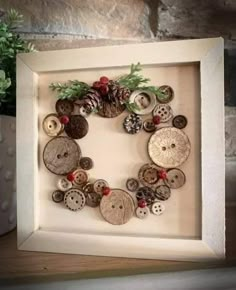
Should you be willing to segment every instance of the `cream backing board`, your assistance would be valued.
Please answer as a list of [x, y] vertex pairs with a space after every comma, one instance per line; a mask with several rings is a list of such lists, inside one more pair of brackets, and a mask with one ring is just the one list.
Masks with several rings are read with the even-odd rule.
[[[167, 42], [80, 49], [24, 54], [19, 54], [17, 62], [17, 78], [18, 82], [17, 93], [17, 181], [18, 215], [18, 249], [55, 252], [118, 256], [142, 258], [188, 260], [206, 260], [224, 257], [225, 250], [224, 173], [224, 127], [223, 102], [224, 98], [223, 83], [223, 40], [209, 39]], [[128, 71], [129, 64], [142, 62], [144, 75], [151, 78], [151, 83], [156, 85], [169, 84], [175, 89], [175, 98], [171, 105], [175, 114], [185, 114], [189, 122], [185, 130], [192, 144], [191, 156], [181, 168], [187, 176], [187, 184], [181, 189], [172, 191], [172, 195], [169, 201], [165, 202], [166, 210], [162, 217], [152, 216], [144, 221], [133, 218], [124, 226], [113, 226], [107, 223], [101, 218], [99, 210], [87, 208], [78, 213], [73, 213], [51, 201], [50, 194], [55, 187], [57, 177], [47, 171], [42, 162], [42, 150], [49, 138], [42, 132], [41, 125], [42, 119], [46, 114], [54, 111], [55, 97], [48, 88], [50, 81], [64, 81], [68, 79], [78, 79], [90, 83], [105, 74], [111, 78]], [[83, 155], [93, 157], [95, 165], [90, 177], [107, 179], [112, 187], [124, 188], [125, 180], [128, 176], [136, 176], [139, 166], [149, 160], [146, 150], [146, 146], [149, 136], [145, 131], [133, 137], [123, 132], [122, 123], [125, 113], [111, 121], [95, 116], [88, 117], [90, 128], [88, 135], [79, 141]], [[218, 121], [214, 122], [216, 114]], [[103, 60], [98, 56], [104, 55]]]

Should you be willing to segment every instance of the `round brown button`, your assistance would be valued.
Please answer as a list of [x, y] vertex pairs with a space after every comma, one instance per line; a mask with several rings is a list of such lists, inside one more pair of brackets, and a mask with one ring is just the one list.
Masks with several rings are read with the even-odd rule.
[[63, 100], [59, 99], [56, 103], [55, 107], [58, 114], [61, 115], [69, 115], [73, 112], [74, 106], [72, 102], [68, 100]]
[[61, 124], [56, 114], [50, 114], [46, 116], [43, 121], [43, 128], [46, 134], [51, 137], [54, 137], [58, 135], [63, 131], [64, 127], [65, 126]]
[[134, 192], [139, 188], [139, 181], [137, 179], [133, 178], [129, 178], [128, 180], [127, 178], [126, 186], [129, 191]]
[[62, 202], [64, 198], [64, 192], [60, 190], [57, 190], [53, 192], [52, 195], [52, 200], [57, 203]]
[[117, 225], [121, 225], [127, 223], [133, 215], [134, 211], [134, 202], [131, 196], [126, 192], [120, 189], [112, 189], [108, 196], [104, 195], [101, 200], [100, 206], [100, 210], [102, 215], [106, 221], [112, 224]]
[[159, 167], [154, 164], [144, 164], [140, 169], [138, 175], [140, 182], [144, 185], [153, 188], [155, 188], [159, 180], [159, 172], [158, 174]]
[[82, 188], [83, 192], [85, 195], [86, 196], [87, 196], [89, 192], [90, 193], [94, 192], [94, 187], [92, 183], [89, 183], [85, 184]]
[[67, 208], [68, 208], [73, 211], [82, 210], [85, 205], [85, 197], [83, 193], [79, 190], [74, 188], [66, 192], [64, 198], [64, 202]]
[[159, 200], [165, 201], [165, 200], [169, 199], [169, 198], [171, 194], [170, 188], [168, 186], [164, 185], [161, 185], [157, 187], [155, 191], [155, 197]]
[[81, 152], [80, 148], [77, 143], [73, 140], [67, 137], [61, 137], [56, 137], [50, 140], [46, 145], [44, 149], [43, 156], [43, 158], [46, 168], [53, 173], [59, 175], [65, 175], [71, 172], [77, 168], [79, 163], [80, 155], [81, 157]]
[[168, 103], [173, 100], [174, 96], [174, 92], [172, 88], [170, 86], [164, 85], [162, 86], [160, 86], [158, 90], [159, 92], [159, 94], [157, 94], [157, 100], [161, 103]]
[[121, 104], [120, 103], [118, 99], [117, 99], [113, 102], [103, 101], [98, 109], [98, 114], [103, 117], [108, 118], [112, 118], [116, 117], [122, 113], [125, 109], [125, 105]]
[[86, 205], [90, 206], [91, 207], [97, 207], [100, 203], [101, 199], [101, 195], [94, 192], [90, 193], [88, 193], [86, 197]]
[[81, 168], [85, 170], [88, 170], [92, 168], [93, 166], [93, 160], [91, 158], [87, 157], [83, 157], [81, 158], [79, 163]]
[[179, 169], [176, 168], [168, 170], [167, 175], [167, 179], [165, 179], [165, 184], [171, 188], [176, 189], [182, 187], [185, 183], [186, 177], [185, 179], [185, 174]]
[[146, 120], [145, 120], [143, 124], [143, 128], [146, 132], [151, 133], [149, 132], [153, 132], [157, 129], [156, 128], [155, 124], [154, 124], [152, 119], [148, 119]]
[[74, 139], [80, 139], [84, 137], [88, 132], [88, 130], [89, 126], [87, 121], [83, 116], [79, 115], [71, 115], [69, 119], [69, 121], [65, 126], [65, 131], [69, 137], [73, 138]]
[[153, 111], [153, 116], [159, 116], [160, 118], [160, 122], [164, 123], [169, 121], [173, 116], [173, 112], [171, 108], [168, 104], [160, 104], [156, 105], [156, 106]]
[[78, 185], [76, 186], [81, 186], [85, 184], [86, 182], [87, 184], [88, 178], [88, 174], [82, 169], [77, 169], [77, 170], [73, 172], [74, 176], [74, 179], [73, 184]]
[[186, 127], [187, 123], [187, 118], [185, 116], [181, 115], [177, 115], [176, 118], [175, 116], [172, 122], [174, 127], [179, 128], [177, 129], [182, 129]]
[[99, 194], [101, 194], [104, 187], [109, 187], [108, 183], [104, 180], [103, 179], [99, 179], [95, 181], [94, 184], [94, 191]]

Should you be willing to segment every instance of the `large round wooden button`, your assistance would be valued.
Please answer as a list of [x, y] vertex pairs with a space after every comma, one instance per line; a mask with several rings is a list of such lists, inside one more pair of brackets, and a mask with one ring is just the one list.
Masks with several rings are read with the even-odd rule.
[[143, 208], [139, 207], [137, 207], [136, 212], [136, 216], [141, 219], [144, 219], [148, 217], [150, 213], [150, 211], [148, 207], [147, 206]]
[[69, 137], [73, 138], [74, 139], [80, 139], [84, 137], [88, 132], [89, 126], [87, 121], [83, 116], [79, 115], [72, 115], [71, 117], [70, 115], [69, 121], [65, 126], [65, 131]]
[[63, 131], [64, 127], [58, 119], [56, 114], [50, 114], [46, 116], [43, 121], [43, 129], [48, 136], [53, 137], [57, 136], [58, 135]]
[[99, 194], [101, 194], [104, 187], [109, 187], [108, 183], [104, 180], [103, 179], [99, 179], [95, 181], [93, 187], [94, 187], [94, 191]]
[[73, 172], [74, 177], [73, 184], [78, 185], [76, 186], [81, 186], [87, 183], [88, 179], [88, 174], [82, 169], [77, 169], [77, 170]]
[[66, 207], [73, 211], [82, 210], [85, 205], [85, 198], [84, 194], [80, 190], [73, 188], [71, 189], [65, 193], [64, 200], [64, 204], [65, 202]]
[[68, 100], [61, 100], [61, 99], [57, 101], [55, 106], [56, 110], [59, 115], [69, 115], [73, 112], [74, 106], [72, 102]]
[[182, 130], [172, 127], [166, 127], [168, 128], [163, 128], [156, 131], [151, 137], [148, 144], [148, 152], [151, 159], [154, 163], [161, 167], [166, 168], [171, 168], [179, 166], [186, 161], [190, 153], [190, 148], [191, 148], [189, 140], [186, 134]]
[[86, 205], [90, 206], [91, 207], [97, 207], [100, 203], [101, 199], [101, 195], [94, 192], [90, 193], [88, 193], [86, 197]]
[[159, 180], [159, 172], [158, 174], [159, 167], [154, 164], [144, 164], [140, 169], [138, 175], [140, 182], [145, 186], [152, 187], [150, 188], [155, 188]]
[[155, 197], [159, 200], [160, 200], [164, 201], [170, 198], [171, 192], [169, 187], [165, 185], [161, 185], [157, 187], [155, 191]]
[[154, 108], [156, 104], [156, 97], [154, 93], [148, 91], [142, 90], [136, 90], [138, 91], [134, 91], [130, 96], [130, 100], [129, 98], [130, 103], [135, 103], [137, 107], [138, 108], [133, 108], [133, 112], [140, 115], [145, 115], [151, 113]]
[[78, 166], [81, 153], [80, 147], [78, 145], [75, 141], [67, 137], [61, 137], [63, 136], [59, 137], [56, 137], [50, 140], [46, 145], [44, 149], [43, 156], [43, 158], [46, 168], [53, 173], [59, 175], [65, 175], [75, 170]]
[[185, 174], [179, 169], [176, 168], [168, 170], [167, 174], [167, 178], [165, 179], [165, 183], [171, 188], [176, 189], [182, 187], [185, 183], [186, 177], [185, 179]]
[[164, 85], [162, 86], [160, 86], [158, 90], [159, 94], [158, 92], [157, 97], [158, 102], [163, 103], [168, 103], [173, 100], [174, 96], [174, 92], [172, 88], [170, 86]]
[[81, 158], [79, 163], [81, 168], [85, 170], [90, 170], [93, 166], [93, 160], [91, 158], [87, 157], [83, 157]]
[[175, 116], [172, 122], [174, 127], [179, 128], [177, 129], [182, 129], [186, 127], [187, 123], [187, 118], [185, 116], [181, 115], [177, 115], [176, 118]]
[[101, 104], [101, 105], [98, 109], [98, 114], [103, 117], [108, 118], [112, 118], [116, 117], [122, 113], [125, 109], [125, 105], [121, 104], [120, 103], [118, 99], [113, 102], [109, 102], [104, 100]]
[[133, 215], [134, 211], [134, 202], [131, 196], [126, 192], [120, 189], [112, 189], [109, 195], [104, 195], [101, 200], [100, 206], [100, 210], [102, 215], [106, 221], [114, 225], [121, 225], [127, 223]]
[[52, 195], [52, 200], [57, 203], [62, 202], [64, 198], [64, 192], [60, 190], [57, 190], [53, 192]]
[[159, 116], [160, 118], [160, 122], [164, 123], [169, 121], [173, 116], [173, 112], [171, 108], [168, 104], [160, 104], [156, 105], [156, 106], [153, 111], [153, 116]]

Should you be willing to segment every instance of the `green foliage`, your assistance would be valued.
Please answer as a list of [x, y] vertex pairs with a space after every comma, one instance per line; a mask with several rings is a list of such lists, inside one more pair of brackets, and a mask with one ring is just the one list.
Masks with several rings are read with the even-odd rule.
[[133, 113], [135, 111], [139, 111], [140, 110], [139, 106], [135, 103], [132, 103], [128, 101], [127, 101], [123, 104], [125, 104], [127, 110]]
[[3, 70], [0, 70], [0, 102], [6, 102], [7, 100], [5, 99], [6, 95], [6, 90], [10, 87], [11, 83], [11, 82], [10, 78], [6, 78], [5, 73]]

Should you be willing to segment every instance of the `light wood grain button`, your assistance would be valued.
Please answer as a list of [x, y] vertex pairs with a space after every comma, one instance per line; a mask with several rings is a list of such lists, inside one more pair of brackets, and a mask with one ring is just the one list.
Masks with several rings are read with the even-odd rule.
[[90, 192], [92, 193], [88, 193], [86, 197], [86, 205], [90, 206], [91, 207], [95, 207], [99, 206], [101, 199], [101, 195], [94, 192]]
[[160, 200], [164, 201], [170, 198], [171, 192], [170, 188], [167, 186], [165, 185], [161, 185], [157, 187], [155, 191], [155, 197]]
[[91, 170], [89, 169], [93, 168], [93, 164], [94, 164], [92, 159], [89, 157], [83, 157], [81, 158], [79, 163], [81, 168], [85, 170]]
[[57, 185], [59, 190], [64, 191], [66, 191], [70, 189], [71, 187], [72, 189], [72, 182], [67, 179], [66, 177], [63, 177], [59, 179]]
[[88, 179], [88, 175], [87, 172], [86, 172], [82, 169], [77, 169], [77, 170], [73, 172], [74, 176], [73, 184], [78, 185], [76, 186], [81, 186], [87, 183]]
[[159, 180], [159, 176], [158, 171], [159, 167], [154, 164], [144, 164], [140, 169], [138, 175], [140, 181], [143, 185], [148, 186], [152, 188], [156, 187], [157, 184]]
[[95, 181], [94, 184], [94, 191], [99, 194], [101, 194], [104, 187], [109, 187], [108, 183], [106, 183], [108, 182], [102, 179], [99, 179]]
[[164, 123], [170, 120], [173, 116], [173, 112], [171, 108], [168, 104], [160, 104], [156, 105], [156, 106], [153, 111], [153, 116], [159, 116], [160, 118], [160, 122], [163, 122]]
[[165, 179], [165, 183], [171, 188], [176, 189], [182, 187], [185, 183], [186, 180], [185, 175], [182, 170], [175, 168], [167, 171], [167, 178]]
[[73, 112], [74, 106], [72, 102], [68, 100], [58, 100], [56, 103], [55, 107], [58, 114], [61, 115], [69, 115]]
[[135, 90], [130, 96], [130, 100], [129, 98], [130, 103], [135, 103], [137, 107], [137, 110], [135, 107], [133, 110], [134, 113], [141, 115], [145, 115], [151, 113], [154, 108], [156, 104], [156, 97], [154, 93], [144, 90]]
[[85, 198], [84, 194], [80, 190], [73, 188], [71, 189], [65, 193], [64, 200], [64, 204], [65, 202], [66, 207], [73, 211], [82, 210], [85, 205]]
[[172, 127], [166, 127], [168, 128], [163, 128], [156, 131], [151, 137], [148, 144], [148, 152], [151, 159], [154, 163], [161, 167], [166, 168], [171, 168], [179, 166], [186, 161], [190, 153], [190, 147], [191, 149], [190, 143], [188, 137], [182, 130]]
[[157, 94], [157, 98], [158, 102], [163, 103], [168, 103], [173, 100], [174, 96], [174, 92], [172, 88], [171, 87], [167, 85], [162, 85], [164, 86], [160, 86], [158, 90], [159, 92], [159, 94]]
[[153, 203], [153, 204], [151, 209], [153, 214], [158, 215], [164, 214], [162, 213], [165, 211], [165, 207], [162, 203], [158, 202], [157, 202]]
[[109, 195], [104, 195], [101, 200], [100, 206], [100, 210], [102, 215], [106, 221], [114, 225], [121, 225], [127, 223], [133, 215], [134, 213], [134, 202], [131, 196], [126, 192], [120, 189], [112, 189]]
[[136, 216], [141, 219], [145, 219], [146, 218], [150, 215], [150, 211], [148, 207], [147, 206], [143, 208], [139, 207], [136, 208]]
[[52, 195], [52, 200], [57, 203], [62, 202], [64, 199], [64, 192], [60, 190], [57, 190], [53, 192]]
[[65, 131], [68, 136], [74, 139], [80, 139], [84, 137], [88, 132], [89, 126], [87, 121], [83, 116], [79, 115], [71, 115], [69, 119], [69, 121], [65, 126]]
[[75, 170], [78, 166], [81, 153], [80, 147], [78, 145], [75, 141], [67, 137], [61, 137], [56, 137], [50, 140], [46, 145], [44, 149], [43, 155], [43, 159], [46, 167], [49, 170], [53, 173], [59, 175], [65, 175]]
[[58, 135], [63, 131], [64, 127], [64, 126], [57, 117], [58, 116], [54, 114], [50, 114], [46, 116], [43, 121], [43, 129], [46, 134], [51, 137], [54, 137]]

